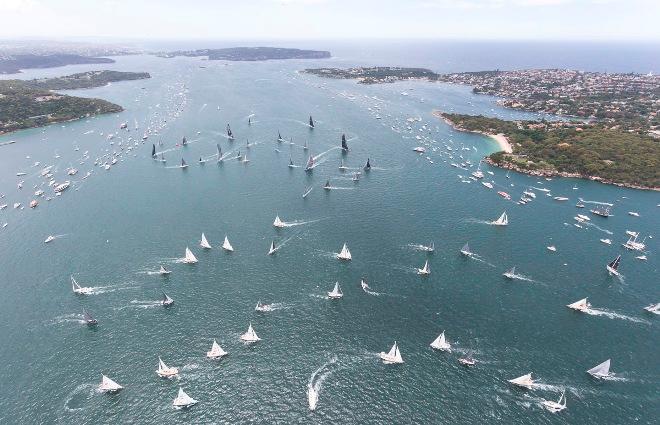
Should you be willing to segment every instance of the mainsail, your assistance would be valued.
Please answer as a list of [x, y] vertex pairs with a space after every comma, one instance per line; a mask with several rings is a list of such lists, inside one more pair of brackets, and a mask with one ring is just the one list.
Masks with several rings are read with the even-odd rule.
[[336, 282], [334, 287], [332, 291], [330, 292], [328, 292], [328, 297], [331, 298], [336, 299], [344, 297], [338, 282]]
[[305, 169], [305, 171], [309, 171], [309, 170], [313, 169], [314, 165], [314, 159], [312, 155], [310, 155], [307, 163]]
[[241, 335], [240, 339], [246, 342], [256, 342], [261, 340], [257, 335], [250, 323], [247, 332]]
[[177, 397], [175, 398], [173, 402], [173, 406], [176, 408], [182, 408], [191, 406], [199, 402], [185, 393], [181, 387], [180, 388]]
[[311, 382], [308, 386], [307, 391], [309, 408], [312, 412], [313, 411], [315, 410], [318, 402], [318, 393], [314, 388]]
[[155, 144], [152, 144], [152, 155], [151, 153], [152, 158], [156, 158], [156, 151]]
[[388, 353], [381, 352], [380, 357], [385, 364], [398, 364], [404, 362], [401, 355], [396, 340], [394, 344]]
[[587, 311], [590, 306], [589, 302], [588, 304], [587, 298], [585, 298], [568, 305], [566, 306], [569, 308], [580, 311]]
[[276, 251], [276, 249], [274, 241], [272, 241], [269, 250], [268, 255], [271, 255], [275, 253]]
[[234, 251], [233, 247], [232, 246], [229, 241], [227, 236], [226, 235], [223, 243], [222, 248], [228, 251]]
[[530, 389], [534, 386], [534, 382], [532, 378], [532, 374], [531, 373], [524, 375], [514, 379], [507, 381], [515, 385], [525, 388]]
[[211, 249], [212, 247], [206, 238], [204, 233], [202, 233], [200, 244], [200, 246], [206, 249]]
[[364, 171], [369, 171], [371, 168], [370, 159], [368, 158], [364, 168], [366, 170]]
[[491, 223], [494, 225], [504, 226], [508, 225], [508, 217], [506, 213], [507, 212], [503, 212], [501, 216], [496, 220]]
[[608, 377], [609, 375], [609, 371], [610, 367], [611, 359], [607, 359], [606, 361], [586, 371], [588, 373], [597, 378], [601, 378]]
[[352, 258], [351, 254], [348, 248], [346, 243], [344, 243], [344, 244], [340, 252], [340, 253], [337, 254], [337, 258], [341, 260], [345, 260], [350, 261]]
[[285, 227], [285, 223], [281, 221], [281, 220], [277, 214], [276, 217], [273, 223], [273, 226], [276, 227], [281, 228]]
[[182, 260], [186, 263], [191, 264], [199, 262], [192, 252], [188, 247], [186, 247], [184, 260]]
[[430, 268], [428, 262], [428, 260], [427, 259], [425, 263], [423, 267], [424, 268], [418, 269], [418, 274], [422, 275], [426, 275], [430, 274]]
[[174, 300], [167, 295], [167, 294], [163, 292], [163, 298], [162, 303], [164, 306], [168, 306], [172, 304], [173, 304]]
[[227, 354], [214, 339], [212, 345], [211, 350], [207, 353], [207, 357], [213, 359], [221, 358]]
[[618, 275], [618, 267], [620, 262], [621, 256], [622, 255], [618, 255], [614, 260], [609, 263], [608, 264], [606, 268], [611, 274], [615, 274]]
[[463, 255], [469, 256], [473, 254], [472, 253], [470, 250], [469, 245], [467, 242], [462, 248], [460, 251]]
[[432, 348], [443, 351], [451, 352], [451, 345], [446, 341], [445, 332], [443, 331], [430, 345]]
[[113, 380], [108, 377], [104, 375], [102, 375], [102, 381], [99, 387], [99, 390], [105, 392], [115, 392], [120, 390], [124, 388], [123, 387]]

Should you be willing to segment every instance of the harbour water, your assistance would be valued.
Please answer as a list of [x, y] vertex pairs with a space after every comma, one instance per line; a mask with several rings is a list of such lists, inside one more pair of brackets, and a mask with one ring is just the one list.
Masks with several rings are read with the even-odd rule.
[[[483, 166], [495, 189], [460, 181], [471, 172], [451, 167], [450, 162], [477, 161], [498, 147], [487, 137], [457, 132], [430, 114], [434, 109], [517, 118], [532, 115], [498, 108], [493, 97], [473, 95], [469, 87], [417, 82], [364, 86], [351, 81], [323, 79], [295, 72], [306, 67], [360, 65], [360, 58], [348, 55], [326, 61], [215, 62], [194, 58], [121, 57], [113, 64], [26, 71], [20, 78], [67, 74], [95, 68], [151, 72], [152, 78], [70, 93], [103, 98], [126, 107], [124, 112], [0, 136], [0, 142], [17, 141], [0, 149], [0, 192], [9, 206], [0, 215], [0, 287], [0, 363], [0, 423], [112, 424], [117, 423], [653, 423], [657, 419], [660, 375], [657, 317], [642, 308], [659, 301], [657, 243], [659, 193], [633, 190], [572, 179], [543, 180]], [[648, 262], [621, 247], [628, 229], [646, 236]], [[612, 203], [613, 217], [604, 219], [573, 207], [578, 200]], [[38, 171], [51, 164], [57, 181], [71, 180], [71, 187], [55, 198]], [[584, 371], [611, 357], [615, 380], [596, 381]], [[520, 391], [505, 381], [530, 372], [543, 384], [532, 391]], [[405, 364], [386, 367], [377, 356], [398, 342]], [[135, 149], [123, 153], [109, 171], [93, 165], [95, 159], [129, 145]], [[543, 399], [557, 399], [565, 388], [568, 408], [554, 416], [539, 405]], [[247, 154], [249, 164], [234, 160], [197, 162], [214, 154], [218, 143], [224, 152]], [[187, 411], [171, 408], [179, 386], [200, 403]], [[180, 378], [168, 381], [155, 375], [159, 357], [180, 369]], [[116, 395], [97, 393], [102, 372], [126, 387]], [[305, 390], [313, 373], [320, 392], [317, 410], [309, 412]], [[204, 358], [214, 338], [230, 355], [218, 363]], [[454, 352], [434, 352], [428, 345], [444, 330]], [[579, 314], [564, 306], [588, 296], [595, 314]], [[250, 322], [263, 341], [248, 347], [238, 339]], [[551, 197], [536, 188], [537, 199], [524, 206], [514, 202], [529, 187], [550, 189]], [[604, 265], [622, 253], [621, 280], [607, 275]], [[72, 274], [81, 285], [96, 288], [92, 296], [74, 296], [69, 282]], [[38, 187], [54, 198], [31, 210], [27, 206]], [[166, 164], [150, 159], [152, 144], [162, 140]], [[354, 259], [346, 264], [333, 257], [346, 241]], [[458, 364], [458, 358], [471, 350], [478, 364], [470, 370]], [[100, 321], [94, 330], [81, 323], [83, 307]], [[179, 262], [187, 245], [200, 261], [193, 266]], [[501, 274], [512, 266], [530, 280], [506, 280]], [[325, 296], [339, 280], [345, 297], [331, 301]], [[487, 225], [505, 210], [510, 218], [506, 228]], [[256, 302], [275, 303], [273, 312], [255, 313]], [[465, 258], [458, 253], [466, 241], [479, 258]], [[176, 303], [166, 310], [158, 303], [164, 290]], [[311, 153], [319, 164], [310, 174], [302, 169]], [[577, 212], [592, 216], [580, 229], [573, 225]], [[414, 245], [435, 242], [435, 254], [422, 253]], [[422, 278], [415, 272], [428, 259], [432, 275]], [[231, 254], [219, 248], [226, 234], [236, 250]], [[214, 248], [202, 251], [198, 242], [203, 231]], [[292, 225], [279, 230], [271, 226], [276, 215]], [[142, 144], [141, 137], [148, 126], [161, 129]], [[161, 264], [173, 271], [168, 277], [153, 274]], [[265, 255], [272, 240], [282, 247], [272, 256]], [[337, 149], [345, 132], [350, 152]], [[360, 279], [366, 278], [372, 293], [361, 290]], [[227, 122], [237, 139], [224, 138]], [[512, 194], [512, 202], [497, 195], [498, 189]], [[422, 144], [428, 148], [423, 156], [411, 151]], [[278, 131], [294, 144], [276, 142]], [[312, 131], [306, 124], [310, 113], [317, 124]], [[65, 175], [70, 166], [80, 169], [76, 176]], [[363, 172], [358, 183], [350, 179], [356, 171]], [[175, 168], [184, 157], [189, 168]], [[21, 202], [26, 209], [12, 209], [13, 202]], [[372, 171], [361, 170], [368, 157]], [[338, 171], [341, 159], [350, 171]], [[327, 179], [336, 190], [323, 190]], [[186, 135], [188, 146], [176, 146]], [[126, 121], [131, 131], [118, 129]]]

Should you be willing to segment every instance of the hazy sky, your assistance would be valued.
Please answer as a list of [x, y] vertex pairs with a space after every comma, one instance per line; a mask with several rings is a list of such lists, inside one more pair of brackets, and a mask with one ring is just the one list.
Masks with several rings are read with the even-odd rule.
[[83, 36], [131, 38], [159, 38], [182, 39], [199, 38], [256, 40], [279, 39], [386, 38], [525, 39], [660, 40], [660, 0], [234, 0], [0, 0], [0, 38], [25, 37], [49, 38]]

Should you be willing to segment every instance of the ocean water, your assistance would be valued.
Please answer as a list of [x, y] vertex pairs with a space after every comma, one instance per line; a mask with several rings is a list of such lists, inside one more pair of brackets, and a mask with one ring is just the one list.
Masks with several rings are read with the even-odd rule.
[[[435, 109], [517, 118], [531, 115], [499, 108], [492, 97], [473, 95], [468, 87], [415, 82], [368, 86], [296, 73], [304, 67], [360, 64], [362, 59], [347, 50], [334, 60], [251, 63], [208, 62], [198, 58], [123, 57], [110, 66], [77, 66], [24, 72], [21, 79], [104, 68], [150, 72], [153, 78], [71, 93], [104, 98], [125, 106], [124, 112], [0, 136], [0, 141], [17, 141], [0, 149], [0, 202], [9, 204], [0, 217], [0, 296], [0, 423], [112, 424], [117, 423], [613, 423], [653, 423], [657, 420], [660, 374], [657, 318], [642, 307], [659, 301], [657, 246], [660, 196], [655, 192], [631, 190], [574, 179], [541, 180], [484, 166], [496, 189], [460, 181], [471, 172], [451, 167], [450, 162], [477, 161], [498, 147], [487, 137], [456, 132], [430, 114]], [[628, 229], [646, 236], [648, 262], [621, 247]], [[573, 207], [578, 200], [612, 203], [614, 216], [604, 219]], [[57, 198], [38, 172], [51, 164], [57, 181], [71, 180], [71, 187]], [[217, 143], [232, 155], [247, 153], [250, 162], [196, 162], [215, 153]], [[584, 371], [611, 357], [614, 380], [595, 381]], [[520, 391], [505, 381], [530, 372], [543, 384], [532, 391]], [[398, 341], [405, 364], [386, 367], [377, 357]], [[557, 399], [565, 388], [568, 408], [554, 415], [539, 407], [543, 399]], [[525, 206], [514, 203], [531, 186], [571, 199], [560, 203], [536, 188], [537, 199]], [[126, 387], [116, 395], [96, 392], [102, 372]], [[179, 379], [165, 380], [155, 375], [158, 357], [181, 370]], [[200, 404], [179, 412], [171, 404], [180, 386]], [[52, 197], [33, 210], [11, 208], [15, 201], [27, 205], [39, 187]], [[214, 337], [230, 355], [218, 363], [204, 358]], [[305, 390], [311, 378], [320, 391], [317, 411], [309, 412]], [[444, 329], [454, 352], [434, 352], [428, 345]], [[594, 314], [574, 313], [564, 305], [589, 296]], [[238, 340], [250, 322], [263, 341], [248, 347]], [[92, 163], [112, 151], [123, 152], [108, 172]], [[605, 264], [622, 253], [621, 280], [608, 276]], [[71, 292], [70, 275], [96, 294], [78, 297]], [[83, 307], [100, 320], [96, 330], [79, 323]], [[457, 359], [470, 350], [479, 363], [472, 370], [459, 366]], [[354, 259], [344, 264], [332, 257], [346, 241]], [[160, 140], [167, 164], [151, 160], [151, 144]], [[514, 265], [529, 279], [508, 281], [501, 274]], [[200, 261], [195, 266], [179, 263], [188, 245]], [[331, 302], [325, 296], [339, 280], [344, 298]], [[506, 210], [510, 225], [503, 228], [487, 225]], [[301, 169], [311, 152], [320, 164], [309, 174]], [[573, 225], [576, 213], [590, 214], [591, 221], [581, 229]], [[414, 272], [428, 259], [432, 274], [424, 279]], [[157, 303], [164, 291], [176, 301], [167, 310]], [[254, 312], [258, 300], [275, 305], [271, 313]], [[458, 254], [465, 241], [479, 257], [470, 259]], [[436, 252], [428, 255], [414, 247], [434, 240]], [[229, 254], [218, 248], [227, 234], [236, 251]], [[202, 231], [215, 248], [203, 251], [198, 244]], [[292, 225], [281, 230], [271, 226], [276, 215]], [[150, 274], [162, 264], [173, 272], [167, 277]], [[351, 150], [344, 155], [338, 148], [343, 132]], [[272, 240], [282, 247], [272, 256], [265, 255]], [[235, 142], [224, 137], [225, 124], [231, 123]], [[148, 125], [159, 133], [139, 142]], [[411, 149], [422, 144], [429, 150], [421, 157]], [[497, 189], [511, 193], [513, 202], [496, 195]], [[360, 278], [367, 279], [371, 294], [360, 289]], [[277, 130], [294, 144], [276, 142]], [[480, 61], [468, 55], [464, 69]], [[70, 166], [80, 169], [76, 176], [65, 176]], [[357, 170], [363, 172], [358, 183], [350, 179]], [[543, 63], [547, 59], [532, 56], [529, 63]], [[372, 171], [360, 170], [369, 157]], [[305, 125], [311, 113], [317, 128]], [[641, 54], [634, 63], [645, 64], [648, 58]], [[190, 167], [175, 168], [183, 157]], [[130, 131], [118, 129], [121, 122], [128, 122]], [[337, 170], [341, 159], [350, 171]], [[189, 146], [176, 146], [185, 135]], [[328, 179], [335, 190], [322, 189]], [[391, 62], [401, 61], [394, 49]], [[384, 64], [385, 54], [372, 60]], [[287, 167], [290, 158], [299, 168]]]

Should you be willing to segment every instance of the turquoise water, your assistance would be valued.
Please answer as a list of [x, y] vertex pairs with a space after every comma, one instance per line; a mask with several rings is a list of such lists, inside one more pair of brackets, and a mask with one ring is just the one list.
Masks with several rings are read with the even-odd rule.
[[[514, 118], [529, 115], [499, 109], [491, 97], [473, 95], [467, 87], [415, 82], [368, 86], [298, 74], [294, 71], [308, 66], [350, 63], [346, 58], [322, 62], [219, 63], [183, 58], [169, 60], [139, 56], [120, 58], [111, 68], [150, 72], [154, 78], [72, 93], [101, 97], [125, 106], [126, 112], [1, 136], [18, 143], [0, 148], [0, 191], [9, 207], [0, 212], [0, 251], [1, 317], [0, 422], [5, 423], [576, 423], [652, 423], [658, 415], [658, 319], [641, 308], [659, 300], [657, 246], [659, 194], [566, 179], [547, 181], [484, 167], [496, 190], [459, 180], [470, 172], [451, 167], [445, 144], [474, 163], [497, 147], [489, 138], [456, 132], [431, 115], [433, 108]], [[43, 165], [54, 165], [57, 181], [72, 179], [72, 187], [51, 201], [41, 200], [37, 209], [12, 209], [13, 202], [29, 203]], [[606, 220], [595, 216], [583, 230], [572, 225], [576, 199], [614, 203], [614, 216]], [[140, 136], [148, 124], [161, 129], [107, 171], [93, 165], [95, 159]], [[648, 261], [642, 262], [621, 247], [628, 229], [648, 236]], [[495, 194], [506, 189], [515, 201], [530, 186], [550, 189], [553, 195], [571, 198], [563, 204], [537, 191], [537, 200], [522, 207]], [[197, 164], [198, 157], [212, 155], [218, 142], [224, 151], [247, 153], [250, 163]], [[611, 357], [616, 380], [596, 382], [583, 371]], [[505, 381], [532, 371], [543, 385], [529, 393], [513, 388]], [[541, 399], [556, 399], [565, 387], [569, 408], [554, 416], [538, 406]], [[175, 411], [171, 405], [180, 385], [200, 403], [187, 411]], [[377, 357], [397, 341], [406, 364], [385, 367]], [[348, 167], [359, 169], [369, 157], [374, 168], [355, 183], [337, 168], [342, 157]], [[181, 371], [179, 380], [162, 380], [155, 373], [158, 355]], [[305, 390], [312, 374], [321, 385], [317, 411], [309, 412]], [[305, 141], [321, 164], [310, 173], [286, 167], [290, 158], [299, 166], [306, 161]], [[126, 387], [116, 395], [96, 393], [102, 372]], [[573, 313], [564, 305], [587, 296], [599, 315]], [[73, 274], [82, 285], [96, 287], [98, 294], [85, 297], [72, 295], [68, 276]], [[97, 67], [75, 66], [27, 72], [23, 77], [64, 74]], [[428, 345], [444, 329], [455, 352], [434, 352]], [[230, 355], [219, 363], [204, 358], [214, 337]], [[604, 265], [621, 252], [623, 282], [608, 276]], [[263, 341], [248, 348], [238, 340], [250, 321]], [[164, 145], [167, 165], [150, 160], [151, 143], [160, 139]], [[92, 330], [78, 321], [83, 308], [91, 310], [101, 323]], [[467, 371], [456, 360], [471, 349], [479, 364]], [[501, 274], [513, 265], [531, 280], [505, 280]], [[332, 257], [347, 242], [354, 260], [343, 264]], [[324, 297], [339, 280], [345, 298], [331, 302]], [[487, 225], [506, 209], [510, 223], [505, 229]], [[186, 245], [199, 257], [196, 265], [180, 264]], [[482, 260], [463, 258], [458, 251], [466, 241]], [[285, 222], [306, 223], [277, 230], [271, 225], [277, 213]], [[435, 241], [436, 252], [431, 256], [410, 246]], [[157, 304], [163, 290], [176, 301], [168, 310]], [[428, 259], [433, 274], [423, 279], [414, 272]], [[276, 302], [274, 312], [256, 313], [254, 304]], [[204, 251], [197, 245], [203, 231], [215, 249]], [[136, 120], [141, 129], [121, 132], [118, 124]], [[226, 233], [236, 251], [229, 254], [219, 248]], [[148, 274], [162, 264], [173, 271], [169, 277]], [[284, 244], [273, 257], [266, 255], [271, 240]], [[351, 151], [344, 155], [337, 148], [344, 132]], [[411, 148], [425, 143], [432, 163]], [[225, 124], [230, 123], [237, 140], [223, 138]], [[276, 143], [277, 130], [296, 145]], [[360, 289], [361, 277], [366, 278], [374, 295]], [[186, 170], [174, 168], [183, 156], [190, 165]], [[304, 124], [311, 113], [317, 125], [313, 131]], [[69, 165], [79, 168], [77, 176], [65, 177]], [[174, 146], [185, 134], [190, 144], [184, 148]], [[328, 178], [337, 191], [321, 189]], [[301, 195], [309, 185], [314, 188], [305, 200]], [[43, 239], [52, 234], [57, 240], [45, 245]], [[116, 131], [112, 146], [105, 136]], [[86, 149], [91, 159], [79, 162]], [[611, 247], [598, 240], [612, 238]]]

